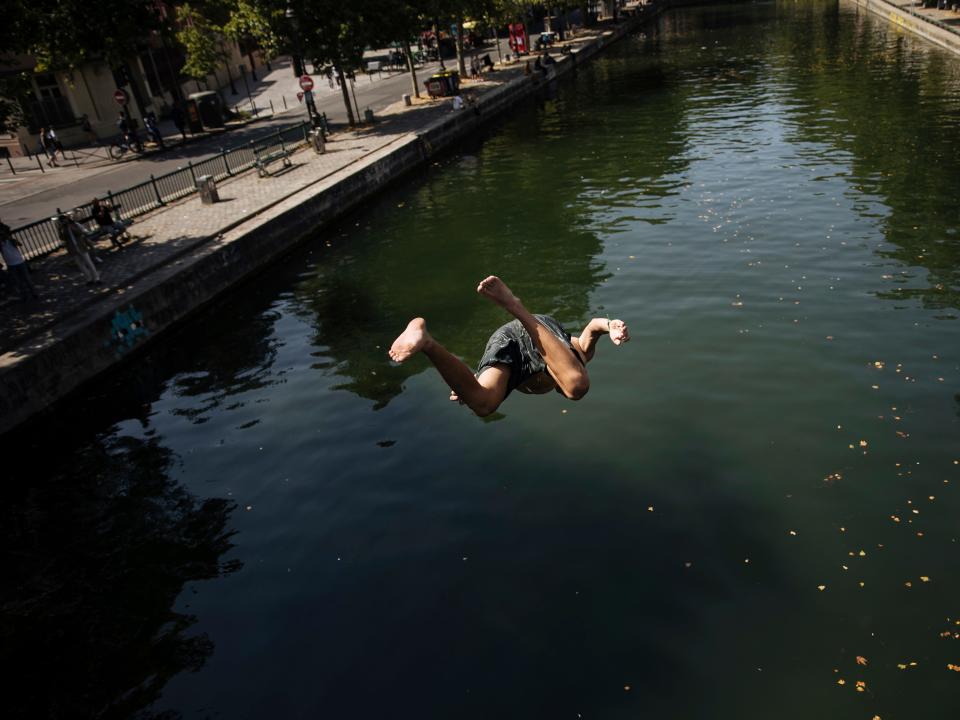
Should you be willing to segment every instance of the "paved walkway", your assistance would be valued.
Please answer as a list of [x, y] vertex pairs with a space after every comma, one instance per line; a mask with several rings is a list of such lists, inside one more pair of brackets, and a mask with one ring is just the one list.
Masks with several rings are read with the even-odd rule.
[[887, 0], [892, 4], [900, 8], [911, 11], [926, 18], [938, 21], [946, 25], [953, 31], [960, 34], [960, 0], [950, 0], [949, 4], [958, 9], [938, 9], [935, 7], [924, 7], [913, 0]]

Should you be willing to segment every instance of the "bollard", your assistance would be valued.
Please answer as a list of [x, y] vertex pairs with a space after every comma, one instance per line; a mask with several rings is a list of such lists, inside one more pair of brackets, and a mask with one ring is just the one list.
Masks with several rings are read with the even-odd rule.
[[38, 166], [43, 174], [45, 171], [40, 160], [40, 156], [37, 153], [34, 157], [36, 158]]
[[404, 104], [408, 107], [412, 105], [411, 95], [409, 94], [403, 94], [402, 97]]
[[218, 191], [213, 176], [207, 175], [197, 177], [196, 187], [200, 195], [202, 204], [213, 204], [219, 201]]
[[285, 95], [283, 95], [282, 98], [283, 102], [284, 110], [287, 110], [287, 104]]
[[274, 107], [273, 100], [271, 99], [270, 98], [269, 103], [270, 103], [271, 115], [275, 115], [276, 113]]

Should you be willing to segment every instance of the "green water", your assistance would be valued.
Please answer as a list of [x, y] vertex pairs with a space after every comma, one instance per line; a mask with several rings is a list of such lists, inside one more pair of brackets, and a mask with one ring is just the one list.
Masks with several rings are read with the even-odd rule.
[[[736, 4], [667, 13], [645, 35], [623, 40], [571, 79], [374, 202], [161, 340], [158, 346], [5, 445], [3, 639], [8, 709], [16, 717], [120, 717], [169, 711], [190, 718], [869, 718], [949, 719], [960, 714], [960, 603], [958, 544], [960, 509], [960, 58], [941, 52], [842, 2]], [[594, 315], [627, 319], [634, 341], [620, 349], [604, 342], [590, 368], [592, 387], [584, 401], [514, 395], [487, 421], [448, 401], [448, 390], [423, 357], [394, 368], [384, 352], [412, 315], [424, 315], [437, 339], [472, 364], [505, 314], [473, 293], [479, 278], [500, 274], [533, 311], [552, 314], [573, 330]]]

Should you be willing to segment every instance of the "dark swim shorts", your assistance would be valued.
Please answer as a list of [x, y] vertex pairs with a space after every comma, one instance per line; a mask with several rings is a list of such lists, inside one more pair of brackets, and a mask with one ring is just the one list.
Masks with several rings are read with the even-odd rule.
[[[537, 373], [546, 372], [546, 365], [530, 336], [519, 320], [513, 320], [496, 330], [489, 339], [477, 369], [477, 376], [486, 368], [496, 364], [502, 364], [508, 366], [510, 370], [507, 393], [508, 394], [526, 380]], [[570, 347], [571, 337], [553, 317], [542, 315], [535, 315], [539, 322]], [[579, 355], [574, 351], [575, 356], [580, 359]]]

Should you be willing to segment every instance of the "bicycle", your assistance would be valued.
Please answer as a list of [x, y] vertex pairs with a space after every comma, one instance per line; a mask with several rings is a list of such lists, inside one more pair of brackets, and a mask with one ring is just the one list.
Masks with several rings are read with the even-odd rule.
[[111, 144], [108, 149], [110, 157], [115, 160], [119, 160], [125, 153], [130, 152], [140, 155], [144, 153], [144, 149], [143, 145], [136, 137], [132, 137], [128, 135], [122, 139]]

